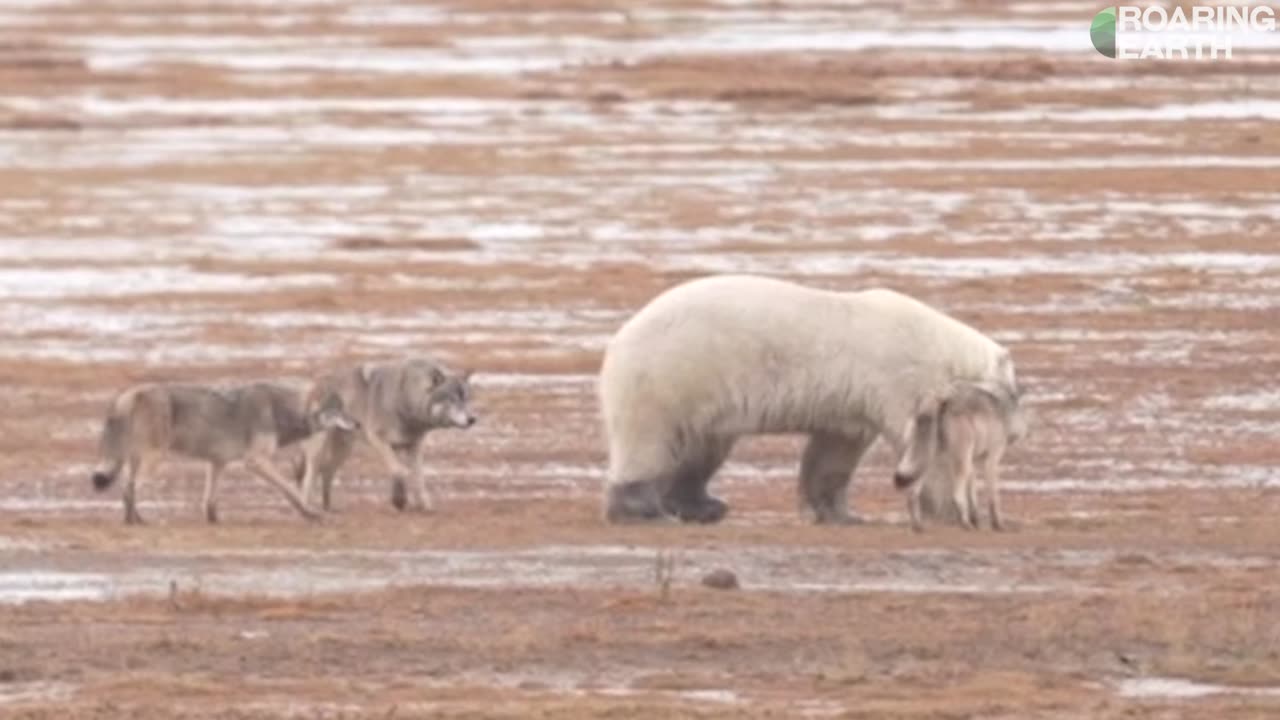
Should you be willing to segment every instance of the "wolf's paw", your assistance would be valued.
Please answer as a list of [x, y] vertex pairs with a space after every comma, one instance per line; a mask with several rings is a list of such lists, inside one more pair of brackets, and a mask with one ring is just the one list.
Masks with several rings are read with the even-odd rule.
[[402, 477], [393, 477], [391, 489], [391, 503], [394, 508], [399, 511], [405, 511], [408, 507], [408, 492], [406, 479]]

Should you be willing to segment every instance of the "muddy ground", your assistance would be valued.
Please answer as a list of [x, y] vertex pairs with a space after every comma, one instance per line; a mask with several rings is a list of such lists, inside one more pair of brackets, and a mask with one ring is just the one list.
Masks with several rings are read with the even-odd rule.
[[[1280, 54], [1265, 37], [1220, 63], [1109, 62], [1087, 46], [1091, 3], [664, 2], [330, 2], [32, 0], [0, 7], [0, 393], [0, 717], [460, 717], [1259, 718], [1280, 713], [1279, 393]], [[733, 507], [720, 527], [605, 527], [598, 492], [604, 457], [591, 384], [606, 337], [662, 287], [709, 272], [762, 272], [827, 287], [894, 286], [944, 308], [1013, 348], [1036, 417], [1031, 436], [1008, 457], [1004, 504], [1018, 522], [1013, 532], [907, 531], [883, 447], [860, 467], [850, 499], [865, 526], [818, 528], [796, 507], [797, 441], [771, 437], [742, 444], [713, 486]], [[88, 480], [101, 415], [111, 393], [131, 381], [300, 375], [409, 352], [433, 352], [475, 370], [477, 427], [432, 436], [428, 462], [441, 505], [433, 516], [396, 514], [374, 454], [361, 449], [337, 488], [338, 513], [311, 527], [264, 485], [240, 472], [224, 482], [221, 526], [201, 522], [198, 466], [175, 462], [142, 491], [147, 527], [123, 528], [118, 495], [93, 493]], [[740, 590], [709, 590], [699, 579], [717, 567], [737, 573]]]

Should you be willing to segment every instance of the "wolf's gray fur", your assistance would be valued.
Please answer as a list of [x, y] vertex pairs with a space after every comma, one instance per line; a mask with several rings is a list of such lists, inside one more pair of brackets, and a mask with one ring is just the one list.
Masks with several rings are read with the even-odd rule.
[[[374, 449], [392, 474], [392, 504], [398, 509], [431, 510], [435, 502], [426, 485], [422, 460], [422, 449], [427, 432], [440, 428], [468, 428], [477, 421], [470, 408], [470, 371], [455, 372], [431, 357], [416, 357], [397, 361], [365, 364], [332, 374], [320, 380], [320, 387], [341, 397], [344, 405], [361, 424], [361, 434]], [[330, 509], [332, 485], [337, 472], [349, 457], [355, 440], [355, 432], [331, 431], [313, 437], [304, 444], [304, 460], [298, 471], [304, 497], [311, 498], [316, 477], [320, 477], [323, 508]]]
[[[914, 430], [917, 437], [895, 471], [895, 482], [902, 486], [901, 477], [914, 475], [920, 477], [909, 490], [908, 507], [912, 525], [917, 531], [922, 529], [921, 497], [929, 480], [936, 480], [936, 486], [950, 488], [952, 509], [964, 527], [974, 530], [979, 525], [975, 465], [979, 463], [987, 480], [990, 521], [993, 529], [1003, 529], [1003, 522], [999, 493], [999, 465], [1008, 447], [1019, 441], [1027, 433], [1027, 422], [1018, 394], [1011, 395], [999, 389], [980, 384], [962, 384], [938, 405], [936, 412], [922, 414], [916, 421]], [[928, 479], [929, 474], [941, 476]]]
[[271, 462], [273, 452], [326, 429], [358, 427], [356, 422], [344, 412], [339, 395], [322, 393], [311, 383], [255, 382], [223, 388], [196, 384], [168, 383], [145, 384], [127, 388], [113, 399], [103, 427], [100, 445], [101, 460], [92, 475], [93, 486], [101, 492], [114, 484], [122, 473], [126, 474], [123, 498], [126, 524], [142, 523], [137, 507], [137, 487], [165, 457], [178, 456], [207, 462], [203, 504], [207, 522], [218, 522], [216, 491], [221, 474], [230, 463], [242, 462], [269, 483], [277, 487], [300, 513], [311, 520], [319, 517]]

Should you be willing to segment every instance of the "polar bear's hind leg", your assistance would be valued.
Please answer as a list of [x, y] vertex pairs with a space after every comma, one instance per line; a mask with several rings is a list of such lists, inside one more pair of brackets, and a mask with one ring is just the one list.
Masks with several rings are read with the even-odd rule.
[[670, 485], [663, 494], [662, 503], [665, 511], [685, 522], [711, 524], [719, 522], [728, 514], [728, 504], [706, 492], [709, 482], [728, 456], [736, 440], [734, 437], [703, 439], [686, 449]]

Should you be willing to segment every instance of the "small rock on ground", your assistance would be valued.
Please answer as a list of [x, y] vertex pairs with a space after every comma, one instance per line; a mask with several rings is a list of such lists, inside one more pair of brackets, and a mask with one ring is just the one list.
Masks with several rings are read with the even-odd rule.
[[740, 586], [736, 574], [729, 570], [725, 569], [716, 569], [703, 576], [701, 583], [710, 588], [726, 590], [731, 589], [738, 589]]

